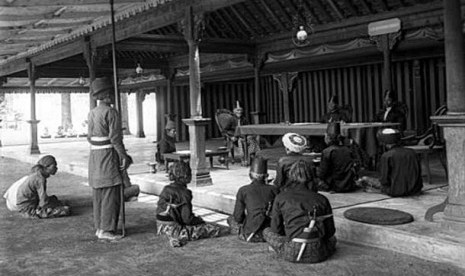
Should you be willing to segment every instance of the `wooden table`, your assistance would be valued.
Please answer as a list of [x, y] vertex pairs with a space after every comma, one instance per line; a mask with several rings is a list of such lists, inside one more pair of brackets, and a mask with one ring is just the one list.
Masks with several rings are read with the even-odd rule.
[[[163, 154], [163, 155], [165, 162], [165, 170], [168, 170], [168, 166], [169, 162], [178, 161], [182, 161], [190, 159], [190, 152], [191, 151], [188, 150], [184, 151], [179, 151], [171, 153], [167, 153]], [[221, 157], [222, 156], [224, 157], [226, 169], [229, 169], [229, 165], [228, 158], [229, 152], [226, 148], [226, 150], [206, 150], [205, 154], [210, 160], [210, 167], [213, 168], [213, 157], [217, 156]]]
[[[287, 133], [297, 133], [306, 136], [324, 136], [328, 125], [329, 124], [308, 122], [309, 123], [279, 124], [262, 124], [239, 126], [237, 127], [236, 131], [238, 135], [268, 135], [281, 136]], [[378, 150], [378, 143], [376, 137], [377, 129], [389, 127], [395, 127], [399, 125], [399, 123], [363, 122], [359, 123], [353, 123], [341, 124], [341, 133], [342, 135], [352, 139], [371, 157], [375, 157]]]

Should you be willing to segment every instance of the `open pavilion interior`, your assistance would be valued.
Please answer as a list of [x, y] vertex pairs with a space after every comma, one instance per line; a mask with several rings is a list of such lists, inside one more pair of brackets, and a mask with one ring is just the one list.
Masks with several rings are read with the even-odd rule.
[[[433, 187], [427, 200], [432, 206], [450, 198], [440, 222], [425, 222], [422, 216], [429, 206], [415, 199], [396, 199], [386, 200], [362, 193], [352, 197], [333, 196], [332, 200], [346, 207], [378, 201], [391, 207], [406, 205], [420, 223], [409, 228], [371, 227], [345, 220], [340, 212], [336, 212], [339, 233], [343, 239], [414, 254], [425, 251], [424, 258], [452, 263], [464, 267], [459, 258], [452, 259], [447, 253], [465, 256], [465, 243], [458, 233], [465, 229], [465, 177], [463, 173], [464, 137], [465, 90], [462, 19], [465, 2], [458, 0], [135, 0], [114, 0], [114, 25], [111, 19], [109, 1], [97, 0], [0, 0], [0, 93], [29, 93], [31, 97], [31, 139], [28, 148], [3, 148], [3, 154], [25, 161], [34, 161], [43, 153], [60, 152], [62, 146], [41, 143], [37, 133], [38, 119], [35, 114], [35, 93], [60, 93], [64, 99], [62, 111], [70, 107], [70, 93], [89, 93], [89, 105], [81, 108], [92, 109], [96, 103], [91, 97], [90, 83], [97, 77], [116, 75], [119, 94], [135, 93], [137, 97], [137, 131], [129, 144], [141, 154], [137, 160], [142, 169], [153, 152], [145, 138], [143, 122], [153, 118], [143, 118], [142, 104], [147, 94], [155, 93], [157, 112], [157, 139], [161, 138], [167, 114], [176, 114], [177, 140], [190, 150], [194, 176], [194, 197], [198, 196], [198, 204], [210, 201], [217, 205], [206, 206], [226, 213], [230, 212], [238, 185], [221, 195], [216, 171], [208, 168], [204, 153], [209, 144], [204, 141], [222, 137], [214, 120], [216, 110], [222, 108], [232, 109], [238, 100], [254, 124], [317, 122], [324, 113], [330, 96], [337, 94], [340, 102], [353, 106], [352, 121], [369, 123], [382, 106], [383, 91], [390, 89], [397, 91], [399, 100], [408, 105], [407, 129], [412, 133], [423, 133], [434, 121], [444, 127], [447, 150], [449, 177]], [[136, 165], [132, 176], [147, 190], [155, 193], [161, 188], [149, 186], [151, 182], [163, 183], [163, 174], [141, 174]], [[85, 176], [85, 160], [63, 160], [67, 170]], [[377, 22], [396, 23], [393, 31], [384, 33], [370, 25]], [[413, 243], [411, 252], [402, 247], [393, 248], [388, 237], [391, 232], [398, 243]], [[441, 105], [448, 105], [448, 114], [439, 118], [429, 118]], [[300, 41], [294, 38], [301, 25], [307, 30], [308, 40]], [[368, 231], [377, 242], [359, 240]], [[247, 168], [232, 167], [240, 171], [247, 182]], [[207, 179], [196, 179], [196, 174], [205, 176], [207, 171]]]

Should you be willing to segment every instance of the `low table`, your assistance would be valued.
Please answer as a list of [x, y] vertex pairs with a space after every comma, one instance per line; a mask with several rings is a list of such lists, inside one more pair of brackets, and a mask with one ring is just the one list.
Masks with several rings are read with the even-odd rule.
[[[168, 166], [169, 162], [178, 161], [182, 161], [190, 159], [190, 152], [191, 151], [188, 150], [184, 151], [179, 151], [171, 153], [167, 153], [163, 154], [163, 155], [165, 162], [165, 170], [168, 170]], [[213, 157], [217, 156], [221, 157], [222, 156], [224, 157], [226, 169], [229, 169], [229, 164], [228, 160], [229, 152], [226, 148], [226, 150], [206, 150], [205, 154], [208, 159], [209, 157], [210, 161], [210, 167], [213, 168]]]

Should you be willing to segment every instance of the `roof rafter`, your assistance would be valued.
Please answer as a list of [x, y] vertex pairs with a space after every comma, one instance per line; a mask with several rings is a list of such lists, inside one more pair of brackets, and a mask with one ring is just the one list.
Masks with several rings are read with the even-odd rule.
[[[109, 4], [108, 0], [44, 0], [40, 1], [32, 0], [0, 0], [0, 7], [25, 7], [48, 6], [65, 6], [74, 5], [72, 6], [81, 5]], [[114, 4], [121, 4], [142, 3], [146, 1], [141, 0], [114, 0]]]
[[235, 7], [232, 6], [228, 8], [231, 9], [233, 13], [245, 27], [249, 30], [252, 35], [256, 37], [257, 35], [257, 33], [254, 28], [251, 27], [251, 26], [237, 10]]
[[278, 24], [280, 26], [281, 30], [286, 30], [286, 26], [283, 24], [279, 18], [275, 13], [264, 0], [260, 0], [260, 2], [264, 7], [265, 9]]

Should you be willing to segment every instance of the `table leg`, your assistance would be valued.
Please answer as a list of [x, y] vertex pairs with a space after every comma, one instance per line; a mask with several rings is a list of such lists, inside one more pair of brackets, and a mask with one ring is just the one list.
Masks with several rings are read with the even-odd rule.
[[225, 160], [225, 165], [227, 170], [229, 170], [229, 163], [228, 156], [226, 153]]
[[209, 157], [210, 161], [210, 166], [212, 170], [213, 168], [213, 156], [211, 156]]

